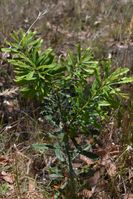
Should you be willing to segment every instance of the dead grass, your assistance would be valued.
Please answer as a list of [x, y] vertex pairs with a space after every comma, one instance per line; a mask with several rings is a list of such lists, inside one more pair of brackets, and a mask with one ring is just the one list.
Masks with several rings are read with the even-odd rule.
[[[9, 33], [14, 29], [17, 30], [20, 26], [27, 30], [29, 26], [35, 19], [39, 11], [45, 8], [49, 10], [48, 14], [36, 24], [35, 29], [37, 29], [44, 39], [46, 47], [50, 46], [54, 47], [58, 54], [64, 54], [66, 49], [72, 48], [75, 43], [79, 42], [84, 46], [91, 46], [95, 52], [95, 56], [100, 59], [107, 56], [111, 48], [118, 44], [129, 45], [132, 40], [132, 8], [133, 4], [130, 2], [126, 4], [122, 1], [107, 0], [99, 1], [82, 0], [82, 5], [75, 4], [76, 1], [65, 1], [61, 0], [55, 1], [51, 0], [47, 1], [40, 0], [36, 1], [30, 0], [20, 0], [18, 1], [0, 0], [0, 43], [3, 45], [4, 38], [9, 37]], [[61, 184], [51, 186], [44, 171], [48, 163], [55, 158], [52, 153], [44, 156], [32, 149], [32, 144], [46, 142], [50, 143], [54, 141], [48, 138], [48, 132], [52, 127], [45, 121], [39, 121], [39, 109], [36, 109], [30, 102], [26, 102], [19, 93], [16, 87], [14, 87], [12, 68], [6, 64], [3, 60], [0, 60], [0, 75], [0, 129], [0, 186], [4, 192], [0, 194], [0, 199], [32, 199], [36, 198], [41, 199], [53, 199], [53, 193], [59, 192]], [[102, 133], [97, 139], [96, 153], [100, 155], [100, 160], [96, 163], [95, 167], [94, 177], [80, 178], [77, 186], [78, 198], [109, 199], [116, 198], [129, 199], [133, 198], [133, 172], [132, 168], [133, 162], [133, 154], [132, 149], [133, 137], [132, 133], [133, 129], [132, 110], [132, 100], [125, 103], [125, 108], [119, 117], [118, 121], [111, 118]], [[76, 167], [85, 169], [91, 163], [83, 157], [81, 161], [75, 163]], [[130, 52], [127, 57], [126, 51], [121, 62], [128, 65], [131, 54]], [[121, 54], [116, 59], [114, 65], [120, 66], [120, 62]], [[64, 178], [63, 183], [67, 180], [67, 173]], [[132, 88], [129, 89], [132, 98]], [[88, 143], [93, 142], [90, 137]]]

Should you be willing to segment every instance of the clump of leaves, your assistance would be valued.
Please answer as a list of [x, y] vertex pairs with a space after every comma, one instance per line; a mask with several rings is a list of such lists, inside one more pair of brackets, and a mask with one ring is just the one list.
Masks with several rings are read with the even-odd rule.
[[[99, 157], [91, 151], [90, 152], [91, 147], [85, 149], [77, 143], [76, 139], [81, 133], [87, 135], [89, 134], [92, 128], [99, 129], [103, 121], [105, 121], [110, 111], [115, 110], [120, 106], [121, 99], [127, 96], [121, 90], [120, 85], [133, 82], [133, 77], [127, 77], [126, 75], [130, 69], [126, 68], [119, 68], [112, 72], [110, 60], [104, 63], [102, 69], [99, 63], [94, 58], [89, 48], [83, 49], [78, 45], [76, 53], [69, 51], [66, 57], [63, 57], [58, 63], [52, 49], [48, 49], [42, 52], [41, 48], [42, 40], [36, 36], [36, 32], [31, 32], [25, 33], [22, 31], [12, 33], [13, 42], [7, 42], [8, 47], [3, 49], [3, 51], [11, 53], [12, 58], [8, 60], [14, 67], [16, 77], [15, 80], [21, 87], [21, 91], [25, 94], [34, 98], [37, 98], [43, 102], [44, 106], [44, 110], [42, 110], [46, 116], [50, 118], [57, 126], [55, 134], [50, 133], [50, 136], [56, 137], [56, 143], [53, 145], [48, 144], [34, 145], [36, 148], [53, 149], [57, 157], [63, 164], [68, 166], [70, 174], [72, 188], [74, 191], [74, 182], [75, 172], [73, 168], [72, 163], [78, 153], [82, 154], [93, 159]], [[70, 140], [75, 145], [75, 150], [71, 149]]]
[[51, 88], [53, 82], [55, 82], [57, 78], [57, 76], [61, 74], [62, 68], [55, 61], [55, 56], [52, 49], [50, 48], [49, 48], [43, 52], [41, 50], [42, 42], [44, 41], [40, 38], [37, 38], [37, 32], [33, 31], [35, 32], [30, 31], [26, 33], [22, 30], [21, 30], [17, 32], [13, 32], [11, 35], [11, 42], [5, 41], [8, 46], [7, 48], [3, 48], [3, 51], [12, 54], [12, 58], [7, 61], [14, 66], [15, 76], [16, 74], [15, 82], [21, 86], [21, 90], [23, 94], [29, 97], [35, 97], [41, 99], [42, 97], [47, 95]]
[[3, 185], [1, 182], [0, 189], [0, 196], [2, 197], [6, 195], [9, 190], [8, 184], [7, 183], [3, 183]]

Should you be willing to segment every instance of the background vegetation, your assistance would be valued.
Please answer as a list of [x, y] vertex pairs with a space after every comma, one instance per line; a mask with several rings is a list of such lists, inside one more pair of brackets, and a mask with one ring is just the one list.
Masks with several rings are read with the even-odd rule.
[[[58, 122], [59, 114], [55, 103], [57, 95], [41, 103], [36, 100], [26, 100], [20, 92], [14, 81], [14, 72], [11, 64], [7, 63], [6, 58], [10, 59], [11, 54], [9, 52], [3, 53], [1, 50], [0, 77], [0, 129], [0, 198], [41, 198], [107, 198], [133, 198], [133, 190], [132, 186], [133, 180], [133, 173], [132, 169], [133, 159], [132, 151], [133, 143], [132, 99], [133, 90], [131, 85], [121, 87], [122, 90], [129, 94], [130, 98], [121, 101], [122, 106], [116, 107], [114, 112], [110, 111], [106, 121], [102, 123], [102, 128], [98, 129], [97, 122], [89, 127], [89, 134], [84, 135], [80, 132], [76, 138], [76, 144], [82, 145], [85, 150], [91, 151], [99, 156], [98, 160], [93, 161], [84, 154], [79, 154], [80, 148], [75, 151], [72, 141], [69, 141], [70, 149], [73, 153], [74, 160], [72, 164], [74, 170], [79, 178], [75, 180], [77, 196], [72, 196], [72, 192], [69, 186], [69, 173], [63, 162], [64, 154], [64, 149], [62, 143], [62, 134], [58, 134], [60, 125]], [[19, 1], [11, 0], [0, 0], [0, 43], [1, 47], [5, 47], [4, 40], [11, 40], [10, 33], [14, 30], [22, 28], [26, 31], [37, 17], [39, 12], [48, 11], [31, 29], [37, 31], [37, 38], [41, 36], [44, 41], [42, 50], [52, 47], [57, 56], [55, 59], [58, 63], [66, 57], [67, 51], [69, 48], [76, 54], [75, 45], [80, 43], [83, 48], [91, 48], [94, 54], [93, 61], [98, 60], [102, 71], [101, 76], [104, 77], [105, 63], [107, 69], [110, 64], [107, 60], [108, 55], [112, 59], [111, 69], [112, 71], [120, 67], [128, 66], [132, 75], [133, 65], [132, 55], [133, 49], [132, 43], [133, 35], [133, 19], [132, 17], [133, 5], [132, 1], [125, 0], [117, 1], [109, 0], [97, 1], [83, 0], [79, 1], [49, 0], [50, 1], [40, 0], [36, 1], [30, 0], [23, 0]], [[61, 101], [69, 103], [66, 92], [73, 89], [66, 84], [65, 87], [65, 97], [61, 91]], [[62, 63], [71, 66], [70, 60], [66, 59]], [[78, 101], [72, 101], [75, 106], [71, 106], [76, 110], [77, 109]], [[88, 83], [90, 86], [94, 79], [89, 78]], [[50, 50], [49, 56], [54, 56], [53, 51]], [[117, 99], [112, 105], [116, 106]], [[54, 152], [51, 146], [55, 146]], [[55, 117], [53, 121], [51, 115]], [[74, 126], [79, 126], [79, 122]], [[84, 128], [84, 123], [80, 125]], [[57, 127], [54, 122], [58, 123]], [[77, 131], [81, 131], [79, 127]]]

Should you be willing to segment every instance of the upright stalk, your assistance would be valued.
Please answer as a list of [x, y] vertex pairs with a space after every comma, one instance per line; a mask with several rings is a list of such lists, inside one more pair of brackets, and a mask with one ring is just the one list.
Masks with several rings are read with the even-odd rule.
[[73, 199], [76, 199], [76, 191], [75, 180], [75, 176], [76, 176], [74, 171], [73, 169], [71, 157], [70, 151], [69, 138], [67, 134], [65, 132], [65, 136], [64, 140], [66, 153], [68, 161], [69, 174], [70, 182], [68, 186], [71, 196]]

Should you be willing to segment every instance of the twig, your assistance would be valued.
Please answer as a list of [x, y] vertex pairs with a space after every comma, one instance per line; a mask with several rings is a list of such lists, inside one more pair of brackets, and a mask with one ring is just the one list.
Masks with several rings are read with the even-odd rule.
[[37, 17], [34, 21], [30, 26], [26, 32], [26, 34], [29, 32], [36, 22], [42, 18], [48, 11], [47, 9], [41, 12], [39, 10], [39, 13]]
[[28, 29], [19, 43], [19, 47], [25, 37], [29, 32], [36, 22], [42, 18], [48, 11], [46, 8], [45, 11], [44, 9], [41, 13], [39, 10], [39, 13], [37, 17], [33, 22]]
[[130, 153], [128, 152], [133, 152], [133, 150], [132, 146], [128, 145], [127, 147], [122, 153], [116, 160], [115, 162], [118, 162], [119, 161], [122, 156], [123, 158], [123, 154], [124, 156], [126, 152]]

